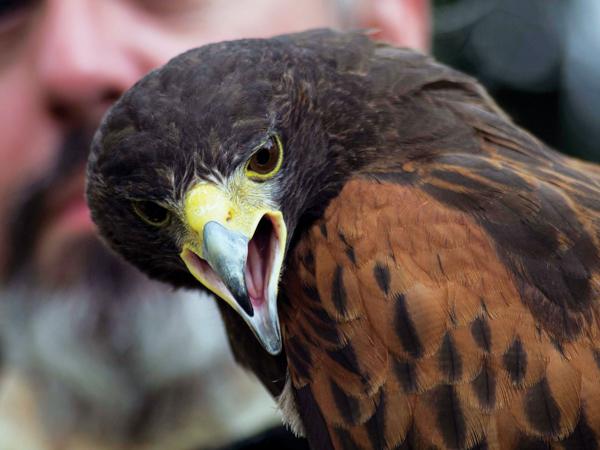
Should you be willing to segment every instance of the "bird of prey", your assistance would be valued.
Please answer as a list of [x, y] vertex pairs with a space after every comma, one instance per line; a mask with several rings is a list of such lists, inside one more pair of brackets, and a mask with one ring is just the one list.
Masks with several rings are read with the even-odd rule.
[[600, 442], [600, 167], [558, 154], [511, 122], [475, 80], [415, 52], [373, 42], [362, 34], [316, 30], [261, 40], [244, 40], [212, 44], [187, 52], [142, 79], [116, 103], [97, 132], [89, 161], [87, 194], [93, 217], [108, 244], [149, 275], [178, 287], [205, 288], [217, 295], [235, 358], [255, 373], [279, 400], [287, 420], [317, 449], [503, 449], [542, 448], [597, 449]]

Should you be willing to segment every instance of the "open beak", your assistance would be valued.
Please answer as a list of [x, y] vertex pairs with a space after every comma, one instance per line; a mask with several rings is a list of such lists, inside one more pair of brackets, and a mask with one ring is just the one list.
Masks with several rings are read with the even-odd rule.
[[286, 228], [281, 212], [264, 208], [235, 204], [221, 188], [209, 183], [203, 183], [192, 188], [185, 199], [185, 217], [191, 237], [184, 245], [180, 255], [192, 275], [213, 293], [227, 302], [246, 322], [268, 353], [275, 355], [281, 351], [282, 346], [277, 309], [278, 284], [284, 256], [286, 239]]

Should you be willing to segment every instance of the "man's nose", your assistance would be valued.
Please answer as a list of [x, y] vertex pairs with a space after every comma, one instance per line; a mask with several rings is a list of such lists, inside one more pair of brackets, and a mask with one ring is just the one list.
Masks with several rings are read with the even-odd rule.
[[116, 99], [143, 74], [142, 68], [136, 67], [136, 58], [131, 54], [126, 42], [121, 39], [123, 35], [122, 30], [118, 30], [121, 2], [102, 0], [47, 0], [44, 7], [46, 10], [41, 23], [37, 71], [46, 100], [51, 113], [61, 120], [95, 123], [111, 103]]

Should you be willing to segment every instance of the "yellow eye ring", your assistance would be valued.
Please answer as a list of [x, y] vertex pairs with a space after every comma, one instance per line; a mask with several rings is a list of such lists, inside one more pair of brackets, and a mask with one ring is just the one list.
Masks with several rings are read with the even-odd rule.
[[152, 201], [132, 201], [132, 208], [136, 215], [142, 219], [146, 223], [155, 227], [162, 227], [168, 224], [171, 218], [171, 214], [167, 209]]
[[283, 159], [283, 150], [280, 138], [276, 135], [271, 135], [269, 139], [258, 147], [246, 163], [245, 172], [248, 177], [252, 179], [262, 181], [271, 178], [280, 170]]

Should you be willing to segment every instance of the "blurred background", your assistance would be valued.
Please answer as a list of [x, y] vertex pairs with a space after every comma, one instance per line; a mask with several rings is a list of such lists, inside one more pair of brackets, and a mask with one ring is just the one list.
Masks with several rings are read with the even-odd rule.
[[600, 162], [600, 0], [289, 0], [0, 0], [0, 308], [0, 450], [97, 450], [305, 448], [305, 444], [280, 427], [275, 403], [256, 380], [234, 364], [214, 301], [203, 295], [171, 291], [146, 279], [105, 249], [98, 240], [84, 200], [84, 169], [91, 135], [105, 110], [137, 79], [182, 51], [211, 42], [244, 37], [261, 37], [319, 27], [377, 30], [372, 37], [434, 54], [439, 60], [478, 77], [515, 121], [561, 152]]
[[435, 0], [433, 52], [441, 61], [475, 76], [488, 88], [492, 95], [517, 123], [529, 130], [551, 146], [564, 152], [585, 159], [600, 161], [600, 1], [594, 0]]

